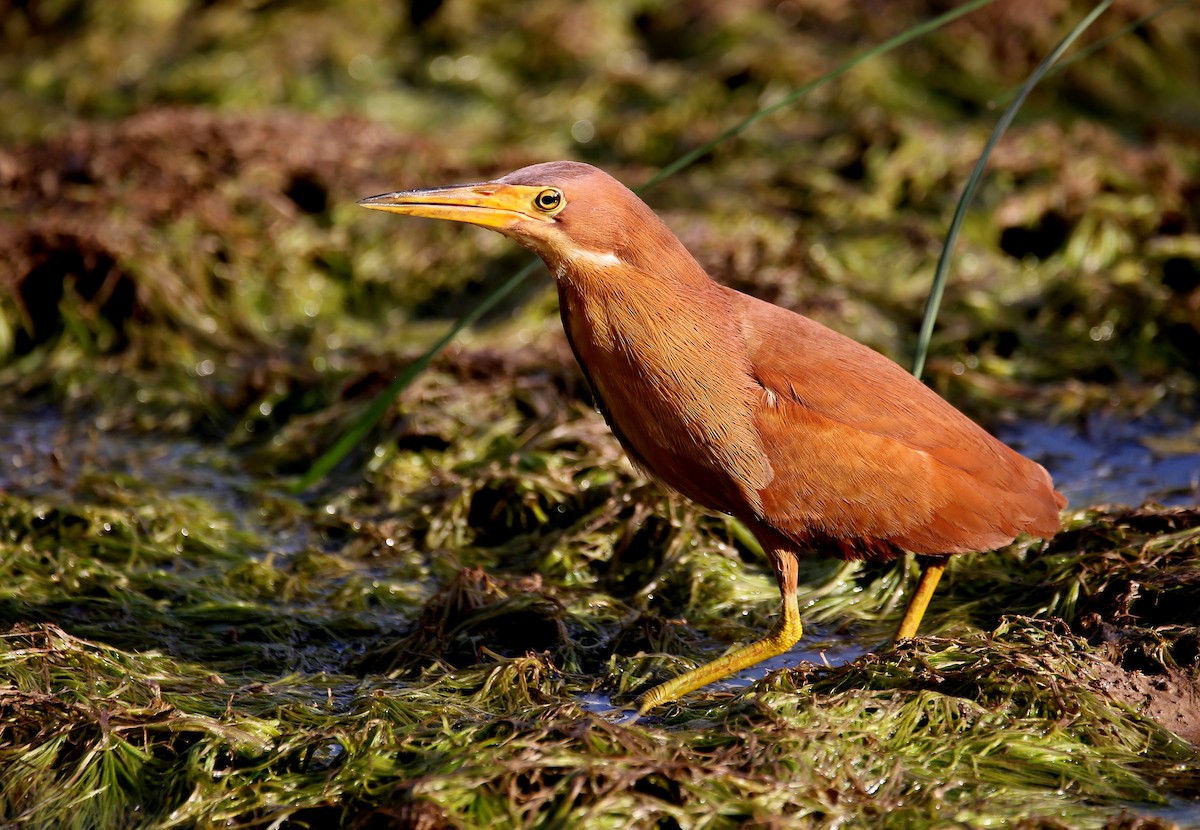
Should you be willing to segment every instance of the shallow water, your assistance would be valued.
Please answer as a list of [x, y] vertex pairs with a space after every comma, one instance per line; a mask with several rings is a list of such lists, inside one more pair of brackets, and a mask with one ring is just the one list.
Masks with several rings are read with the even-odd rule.
[[1140, 805], [1135, 805], [1131, 808], [1139, 814], [1170, 822], [1181, 828], [1200, 828], [1200, 800], [1192, 800], [1172, 799], [1167, 806], [1158, 808], [1150, 808]]
[[1194, 423], [1173, 423], [1151, 418], [1128, 421], [1109, 417], [1092, 417], [1079, 428], [1061, 425], [1052, 426], [1031, 422], [1022, 422], [999, 431], [999, 437], [1023, 453], [1039, 461], [1051, 472], [1058, 487], [1075, 507], [1105, 504], [1136, 506], [1152, 501], [1168, 507], [1200, 504], [1200, 433]]
[[89, 480], [104, 477], [127, 479], [130, 488], [152, 489], [165, 496], [198, 496], [234, 518], [249, 508], [244, 494], [253, 488], [252, 479], [239, 471], [236, 459], [219, 445], [207, 444], [187, 437], [115, 430], [100, 430], [90, 420], [65, 418], [56, 408], [44, 407], [0, 411], [0, 488], [25, 496], [69, 497]]
[[793, 667], [804, 662], [831, 667], [839, 666], [853, 661], [871, 650], [867, 645], [855, 638], [804, 638], [788, 652], [761, 662], [739, 673], [713, 684], [714, 689], [735, 690], [745, 688], [771, 672], [779, 669]]
[[[832, 667], [849, 663], [870, 651], [868, 645], [859, 640], [848, 637], [808, 637], [803, 639], [787, 652], [754, 665], [736, 674], [711, 684], [705, 689], [720, 691], [736, 691], [745, 688], [776, 670], [794, 667], [805, 662]], [[608, 717], [632, 718], [632, 709], [622, 709], [614, 706], [609, 696], [601, 693], [592, 693], [579, 698], [580, 707], [586, 711]]]
[[28, 498], [42, 497], [61, 503], [94, 501], [98, 493], [122, 489], [159, 498], [192, 498], [204, 501], [242, 530], [270, 532], [274, 553], [295, 554], [311, 541], [305, 525], [299, 522], [267, 528], [258, 497], [271, 489], [244, 472], [236, 455], [220, 444], [181, 436], [118, 430], [100, 430], [90, 420], [65, 418], [56, 408], [45, 406], [0, 410], [0, 493], [9, 492]]

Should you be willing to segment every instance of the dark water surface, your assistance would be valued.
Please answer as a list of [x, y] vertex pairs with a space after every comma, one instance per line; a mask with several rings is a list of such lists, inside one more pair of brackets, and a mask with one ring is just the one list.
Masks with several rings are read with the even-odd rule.
[[999, 437], [1023, 453], [1037, 460], [1050, 470], [1058, 487], [1068, 498], [1072, 507], [1111, 505], [1139, 506], [1148, 502], [1169, 506], [1186, 506], [1200, 503], [1200, 426], [1183, 421], [1170, 422], [1149, 417], [1136, 420], [1122, 420], [1109, 416], [1090, 417], [1082, 427], [1050, 426], [1032, 422], [1023, 422], [999, 431]]

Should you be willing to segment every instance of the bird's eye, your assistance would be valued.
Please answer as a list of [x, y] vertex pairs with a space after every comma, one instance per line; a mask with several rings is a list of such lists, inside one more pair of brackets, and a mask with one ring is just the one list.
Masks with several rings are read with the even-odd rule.
[[550, 212], [556, 210], [563, 203], [563, 197], [560, 191], [553, 189], [542, 190], [535, 198], [534, 202], [537, 208], [545, 212]]

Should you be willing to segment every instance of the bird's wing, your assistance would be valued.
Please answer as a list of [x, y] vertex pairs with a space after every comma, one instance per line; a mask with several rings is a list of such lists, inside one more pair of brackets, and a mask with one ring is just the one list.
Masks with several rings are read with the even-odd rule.
[[754, 415], [775, 478], [762, 493], [764, 517], [771, 526], [796, 538], [817, 535], [840, 539], [877, 540], [919, 553], [948, 553], [992, 549], [1008, 543], [1020, 532], [1051, 536], [1059, 527], [1058, 508], [1066, 504], [1043, 468], [998, 441], [899, 366], [873, 350], [795, 313], [730, 290], [755, 381], [763, 388]]

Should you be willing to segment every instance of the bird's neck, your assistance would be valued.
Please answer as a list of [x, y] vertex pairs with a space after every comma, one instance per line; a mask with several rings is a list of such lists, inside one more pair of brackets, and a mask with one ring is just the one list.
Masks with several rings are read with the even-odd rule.
[[662, 263], [652, 272], [616, 267], [602, 273], [572, 272], [572, 279], [558, 279], [560, 306], [567, 338], [607, 420], [635, 464], [711, 508], [747, 516], [762, 508], [757, 493], [772, 477], [749, 415], [756, 389], [751, 378], [739, 321], [731, 305], [732, 292], [711, 280], [689, 256], [686, 265]]
[[671, 235], [675, 250], [656, 249], [663, 255], [657, 261], [649, 262], [643, 256], [631, 255], [629, 248], [619, 248], [610, 252], [574, 252], [568, 256], [546, 259], [558, 282], [561, 310], [569, 333], [584, 330], [595, 344], [611, 350], [616, 340], [652, 338], [660, 335], [644, 328], [657, 329], [692, 314], [709, 303], [709, 295], [721, 293], [721, 287], [711, 279], [680, 243]]

